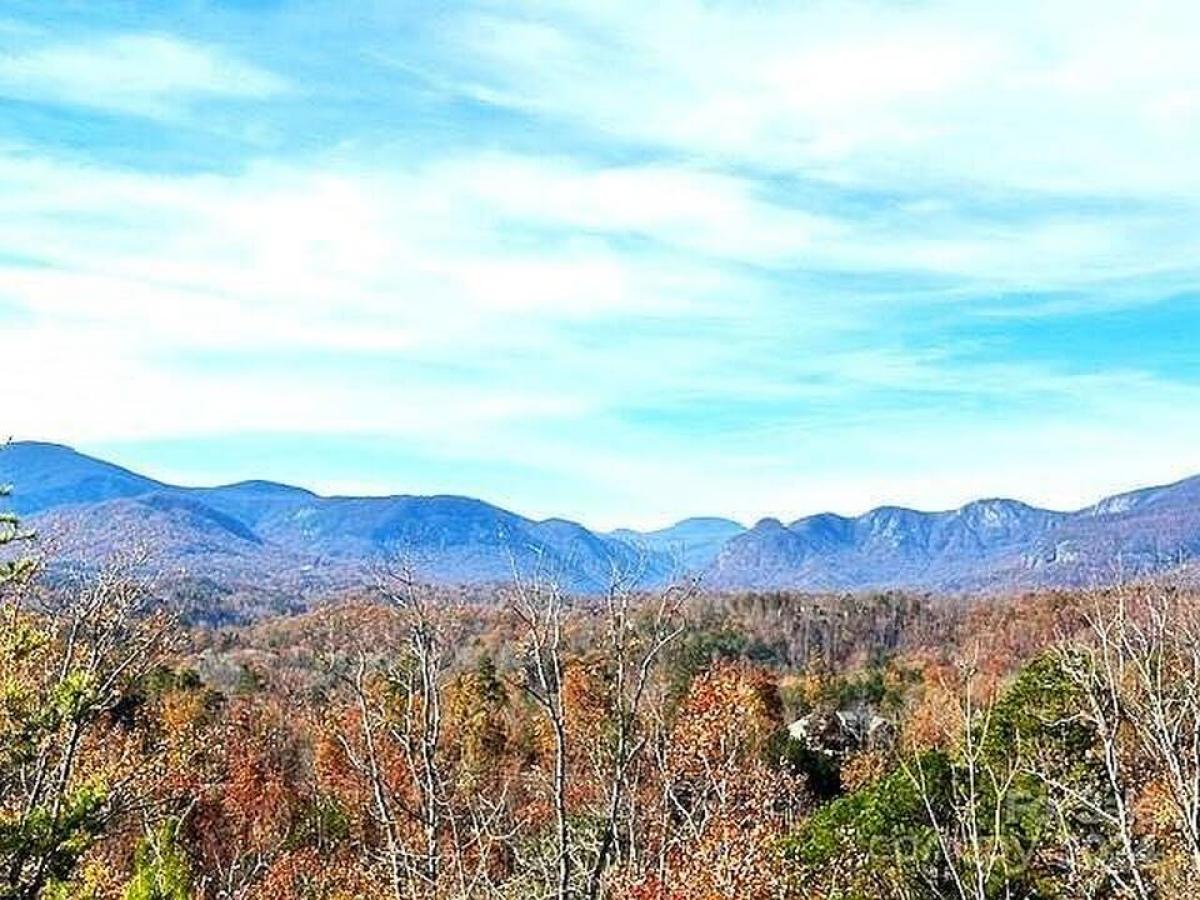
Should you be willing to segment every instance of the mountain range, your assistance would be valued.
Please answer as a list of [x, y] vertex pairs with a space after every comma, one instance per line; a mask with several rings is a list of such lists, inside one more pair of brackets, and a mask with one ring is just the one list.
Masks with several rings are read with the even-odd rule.
[[855, 518], [823, 513], [787, 523], [766, 518], [749, 528], [724, 518], [690, 518], [663, 530], [597, 532], [563, 519], [533, 520], [473, 498], [448, 496], [326, 497], [292, 486], [259, 480], [206, 488], [173, 486], [55, 444], [19, 441], [0, 450], [0, 481], [14, 485], [6, 504], [39, 532], [49, 557], [89, 564], [133, 544], [147, 547], [163, 573], [173, 573], [210, 599], [251, 594], [270, 595], [267, 608], [358, 585], [384, 558], [405, 558], [422, 577], [444, 584], [485, 585], [540, 573], [582, 593], [604, 589], [614, 572], [633, 573], [647, 587], [685, 571], [720, 589], [794, 589], [851, 591], [894, 588], [946, 592], [972, 592], [1103, 583], [1178, 569], [1192, 571], [1200, 554], [1200, 477], [1114, 496], [1077, 511], [1044, 510], [1013, 500], [988, 498], [942, 513], [883, 506]]

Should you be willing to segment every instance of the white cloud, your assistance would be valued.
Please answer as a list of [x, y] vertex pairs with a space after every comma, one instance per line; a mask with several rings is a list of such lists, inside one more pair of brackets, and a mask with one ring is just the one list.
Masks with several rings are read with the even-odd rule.
[[683, 165], [653, 164], [591, 167], [565, 158], [488, 155], [479, 158], [465, 159], [434, 167], [434, 180], [514, 221], [530, 226], [639, 236], [679, 250], [744, 262], [796, 262], [810, 257], [818, 241], [831, 242], [847, 230], [841, 222], [797, 209], [784, 209], [769, 202], [749, 179]]
[[[1078, 285], [1092, 256], [1103, 274], [1141, 272], [1143, 241], [1152, 239], [1183, 264], [1199, 233], [1132, 218], [1095, 225], [1067, 218], [1027, 227], [971, 224], [951, 207], [921, 206], [864, 220], [782, 206], [754, 179], [687, 165], [590, 165], [565, 157], [535, 159], [492, 152], [388, 169], [337, 158], [290, 164], [261, 162], [229, 175], [155, 175], [11, 151], [1, 154], [0, 304], [14, 306], [36, 325], [20, 338], [29, 364], [52, 359], [56, 378], [32, 386], [26, 402], [5, 410], [24, 434], [84, 434], [93, 440], [232, 430], [404, 431], [399, 419], [369, 412], [401, 391], [430, 436], [450, 441], [472, 417], [448, 409], [479, 410], [478, 422], [558, 420], [709, 394], [737, 403], [761, 398], [822, 400], [890, 388], [934, 392], [949, 379], [964, 393], [1016, 389], [1014, 372], [962, 372], [955, 357], [922, 357], [897, 336], [865, 355], [847, 350], [844, 336], [870, 334], [897, 303], [920, 306], [946, 302], [940, 294], [904, 296], [791, 287], [790, 270], [956, 275], [951, 301], [1026, 280], [1042, 288]], [[295, 358], [285, 378], [271, 362], [244, 382], [180, 365], [189, 358]], [[396, 375], [365, 387], [352, 364], [344, 373], [306, 366], [304, 355], [394, 360]], [[81, 384], [120, 407], [72, 425], [71, 384]], [[464, 383], [487, 385], [478, 404], [438, 372], [458, 370]], [[137, 400], [139, 385], [157, 385], [155, 393]], [[545, 402], [501, 403], [506, 394]], [[223, 407], [216, 399], [228, 391], [237, 401]], [[1047, 388], [1068, 395], [1077, 384]]]
[[443, 70], [457, 74], [462, 92], [573, 125], [587, 133], [719, 162], [895, 190], [955, 189], [964, 185], [1062, 191], [1200, 193], [1200, 173], [1189, 162], [1200, 149], [1194, 116], [1181, 123], [1169, 111], [1192, 109], [1200, 68], [1192, 37], [1200, 26], [1198, 7], [1184, 0], [1137, 6], [1122, 1], [994, 4], [840, 2], [721, 4], [668, 0], [662, 3], [536, 4], [517, 10], [495, 7], [458, 17], [458, 25], [445, 35]]
[[709, 265], [619, 253], [597, 235], [559, 233], [522, 244], [511, 237], [513, 211], [479, 196], [433, 166], [405, 172], [337, 165], [253, 165], [236, 175], [149, 175], [96, 166], [0, 154], [0, 187], [4, 192], [0, 242], [9, 258], [35, 263], [7, 263], [0, 296], [37, 314], [86, 321], [135, 322], [146, 345], [198, 347], [306, 346], [328, 349], [443, 346], [452, 341], [464, 346], [487, 345], [519, 321], [561, 322], [615, 314], [675, 315], [695, 308], [722, 276]]
[[[598, 382], [578, 381], [567, 331], [578, 325], [646, 316], [661, 320], [700, 310], [720, 315], [725, 275], [701, 262], [622, 255], [598, 236], [569, 235], [513, 246], [506, 213], [427, 169], [391, 172], [336, 164], [301, 166], [261, 164], [232, 175], [153, 175], [10, 152], [0, 155], [0, 316], [11, 310], [3, 338], [11, 365], [32, 375], [1, 398], [6, 428], [22, 435], [93, 441], [236, 433], [382, 434], [434, 442], [472, 443], [498, 424], [579, 419], [614, 400]], [[557, 361], [564, 360], [561, 381], [549, 375]]]
[[212, 98], [266, 99], [287, 90], [287, 83], [277, 75], [233, 57], [218, 49], [164, 34], [123, 34], [59, 43], [51, 43], [0, 57], [0, 94], [21, 99], [58, 103], [155, 117], [169, 115], [177, 109], [177, 104]]
[[114, 323], [71, 326], [50, 322], [5, 327], [5, 362], [22, 375], [8, 384], [3, 393], [4, 428], [23, 437], [49, 437], [72, 442], [182, 438], [230, 434], [378, 434], [411, 441], [437, 442], [452, 434], [464, 442], [479, 442], [492, 427], [515, 419], [529, 424], [547, 417], [575, 416], [585, 412], [578, 399], [551, 391], [522, 392], [503, 385], [417, 383], [357, 376], [334, 377], [297, 365], [261, 368], [249, 373], [166, 364], [171, 348], [159, 354], [143, 343], [144, 336]]

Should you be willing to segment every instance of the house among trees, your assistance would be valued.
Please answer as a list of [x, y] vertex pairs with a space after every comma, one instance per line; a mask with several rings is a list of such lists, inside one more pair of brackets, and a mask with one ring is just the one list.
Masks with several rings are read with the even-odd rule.
[[891, 749], [895, 738], [895, 727], [889, 720], [866, 707], [845, 710], [827, 711], [814, 711], [792, 722], [788, 727], [788, 732], [792, 739], [802, 742], [810, 751], [829, 757], [840, 759], [859, 752]]

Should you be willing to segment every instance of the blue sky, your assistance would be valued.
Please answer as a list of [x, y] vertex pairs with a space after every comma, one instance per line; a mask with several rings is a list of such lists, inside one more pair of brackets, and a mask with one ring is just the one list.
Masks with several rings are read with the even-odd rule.
[[402, 4], [325, 2], [16, 2], [0, 8], [0, 326], [9, 375], [0, 389], [0, 428], [16, 437], [58, 440], [185, 484], [268, 476], [333, 492], [470, 493], [536, 516], [564, 515], [598, 526], [655, 526], [693, 514], [794, 517], [826, 508], [851, 514], [883, 502], [942, 508], [993, 494], [1073, 508], [1114, 490], [1200, 473], [1200, 53], [1200, 11], [1191, 3], [680, 2]]

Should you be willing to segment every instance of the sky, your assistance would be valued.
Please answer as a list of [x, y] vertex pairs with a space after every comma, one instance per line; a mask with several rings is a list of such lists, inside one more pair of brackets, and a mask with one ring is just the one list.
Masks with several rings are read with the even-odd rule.
[[856, 514], [881, 503], [948, 509], [982, 496], [1008, 496], [1060, 508], [1077, 508], [1111, 492], [1200, 473], [1200, 7], [1193, 2], [697, 2], [693, 0], [421, 3], [322, 0], [6, 2], [0, 21], [0, 433], [67, 444], [179, 484], [271, 478], [334, 493], [451, 493], [477, 496], [531, 516], [564, 516], [598, 527], [656, 527], [690, 515], [791, 519], [825, 510]]

